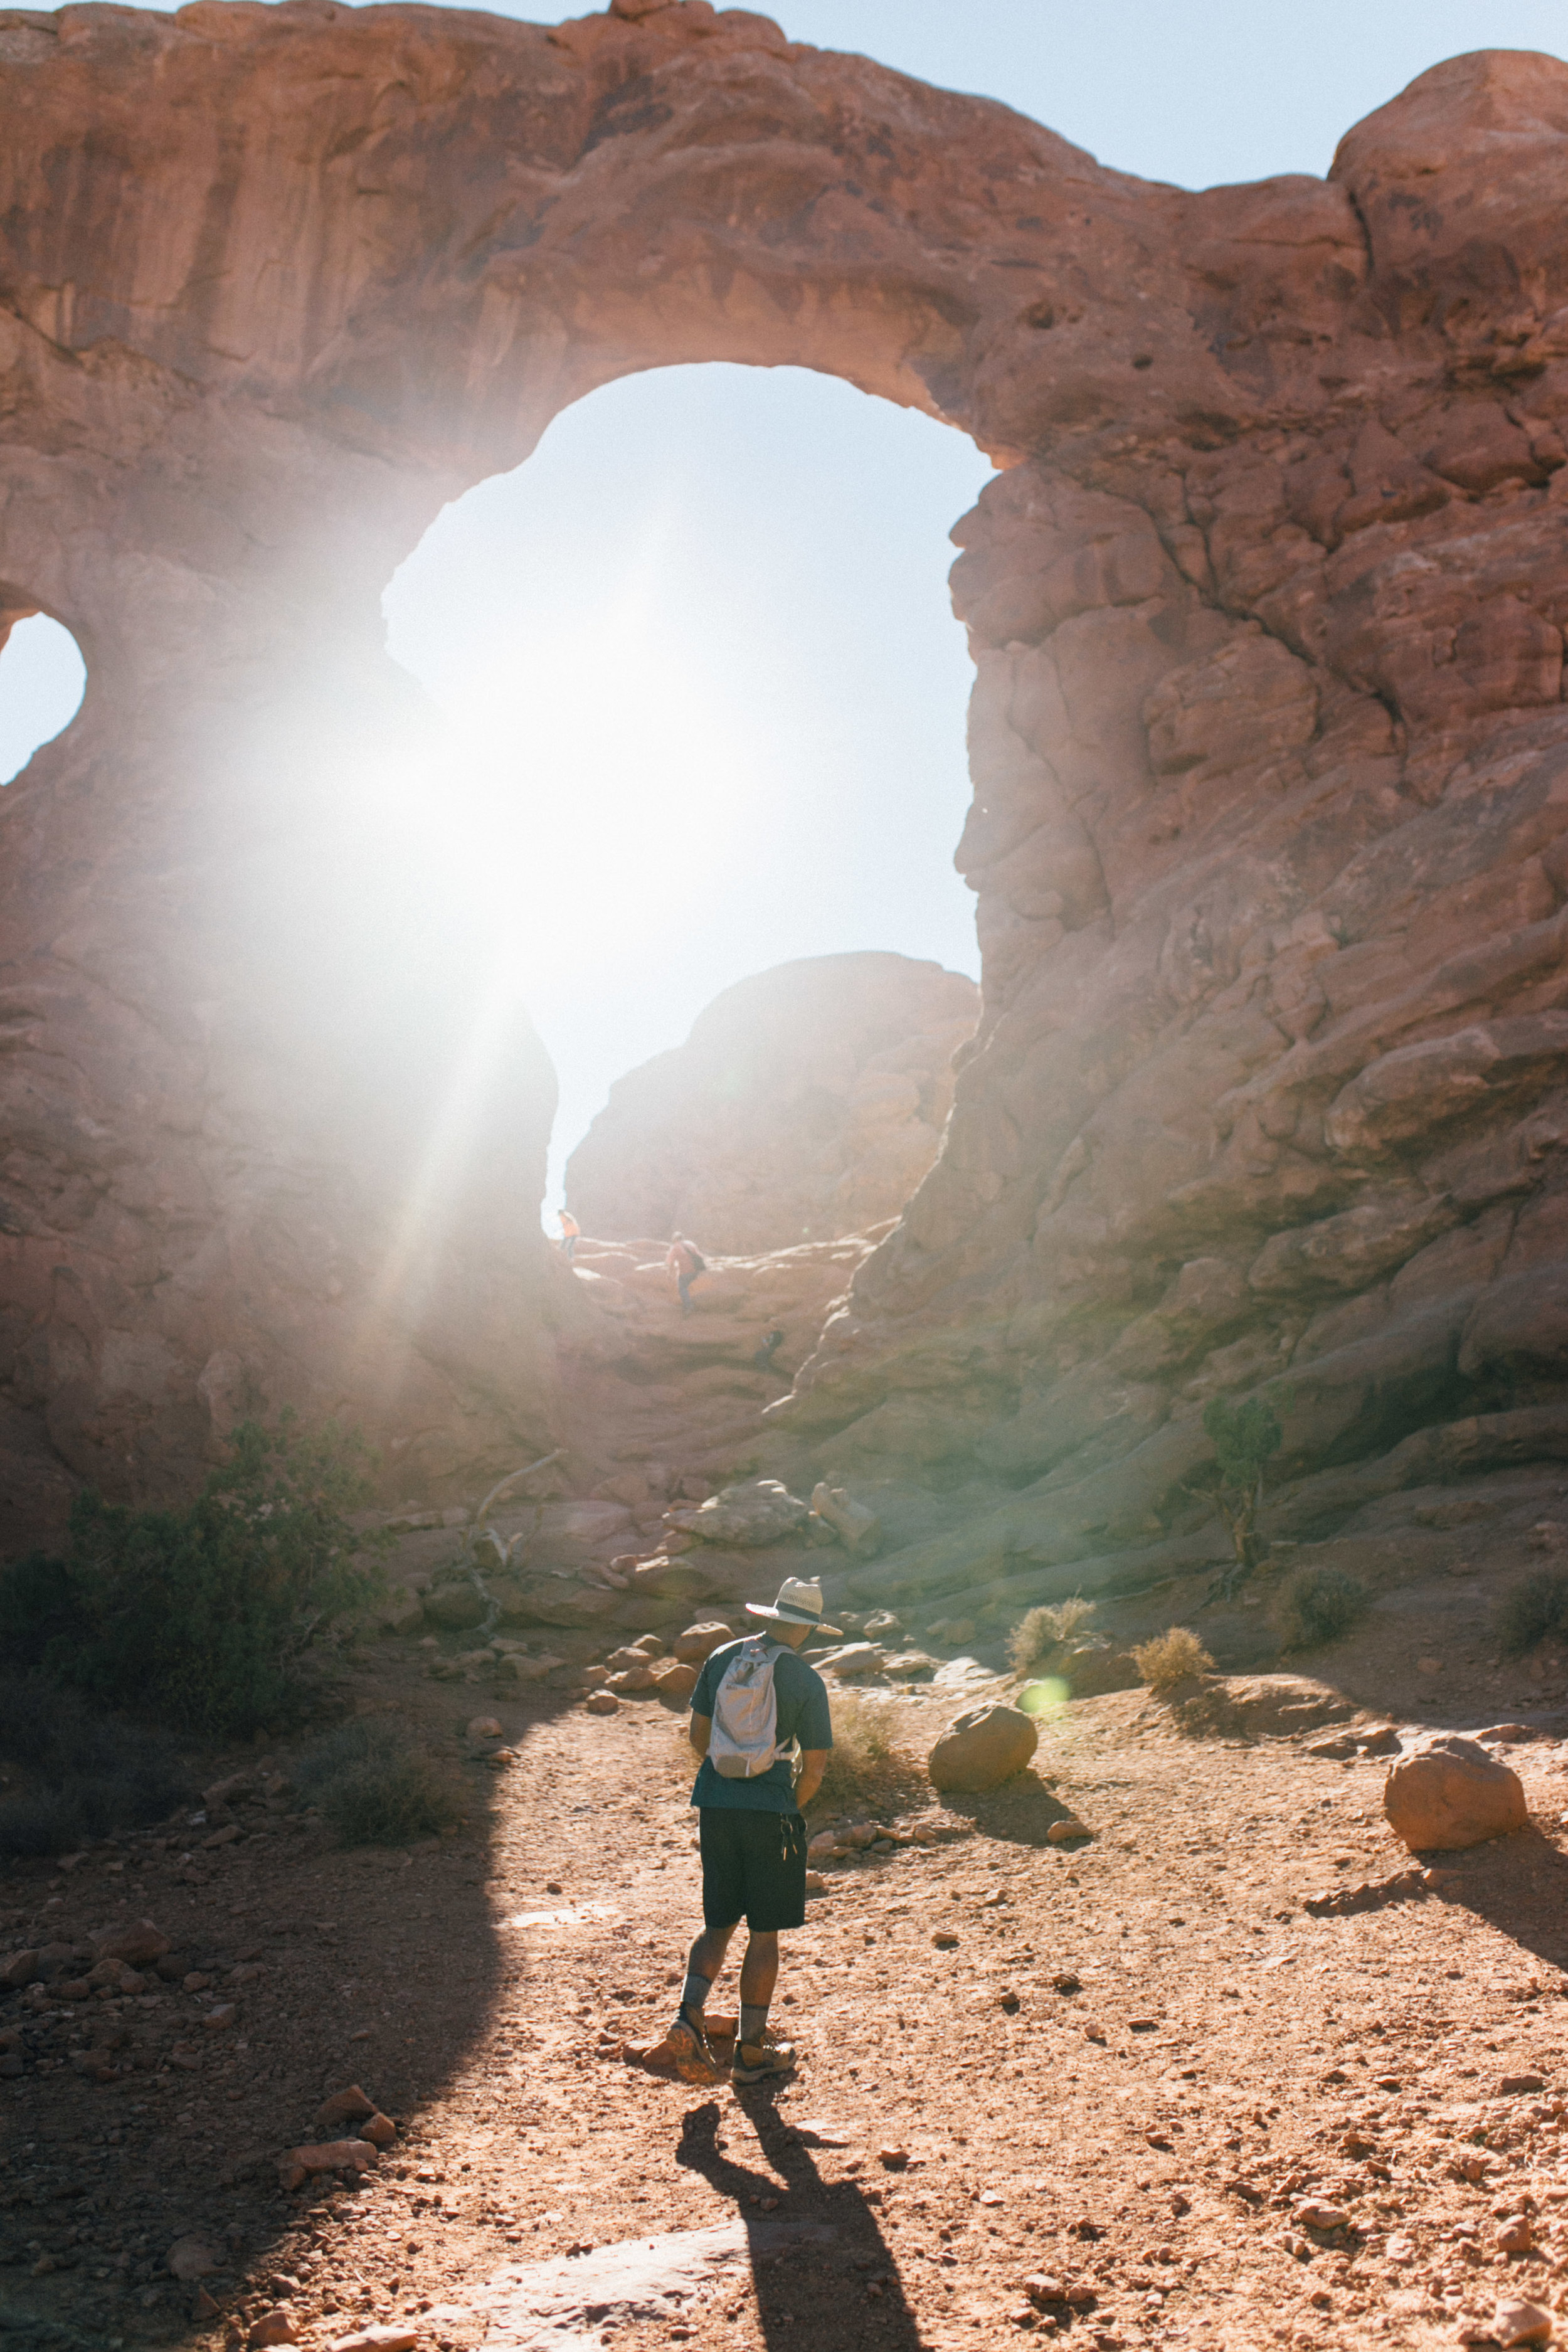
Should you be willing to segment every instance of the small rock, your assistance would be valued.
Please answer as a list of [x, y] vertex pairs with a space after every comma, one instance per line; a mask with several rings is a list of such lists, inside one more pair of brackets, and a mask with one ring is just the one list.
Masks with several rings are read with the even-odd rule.
[[238, 2013], [237, 2006], [233, 2003], [223, 2003], [205, 2013], [202, 2021], [205, 2028], [214, 2032], [225, 2030], [236, 2023]]
[[829, 1830], [817, 1832], [808, 1842], [806, 1852], [808, 1863], [819, 1863], [835, 1855], [840, 1849], [838, 1832]]
[[150, 1921], [143, 1920], [111, 1931], [95, 1939], [94, 1948], [100, 1959], [117, 1959], [133, 1967], [147, 1966], [171, 1950], [171, 1940]]
[[1300, 2201], [1293, 2210], [1292, 2219], [1298, 2227], [1321, 2233], [1326, 2233], [1348, 2227], [1349, 2214], [1343, 2207], [1318, 2199], [1307, 2199]]
[[584, 1702], [584, 1711], [598, 1716], [613, 1716], [620, 1712], [620, 1701], [615, 1694], [607, 1689], [592, 1691]]
[[357, 2083], [330, 2095], [318, 2109], [314, 2121], [318, 2129], [327, 2133], [344, 2124], [356, 2123], [377, 2114], [375, 2105]]
[[1513, 2095], [1541, 2092], [1545, 2088], [1544, 2078], [1532, 2071], [1504, 2075], [1499, 2087], [1502, 2095]]
[[696, 1687], [699, 1677], [698, 1668], [672, 1658], [659, 1661], [652, 1669], [652, 1685], [661, 1698], [679, 1705], [689, 1699]]
[[910, 2161], [910, 2151], [902, 2147], [885, 2147], [878, 2150], [878, 2161], [889, 2171], [901, 2171], [907, 2168]]
[[939, 1790], [978, 1794], [998, 1786], [1028, 1765], [1037, 1747], [1038, 1732], [1035, 1720], [1020, 1710], [999, 1702], [990, 1702], [958, 1715], [931, 1751], [927, 1765], [933, 1786]]
[[243, 1834], [237, 1823], [230, 1822], [201, 1840], [202, 1850], [216, 1850], [237, 1842]]
[[1362, 1752], [1369, 1757], [1397, 1753], [1401, 1746], [1400, 1735], [1396, 1727], [1389, 1724], [1374, 1727], [1358, 1737], [1357, 1743]]
[[1074, 1994], [1081, 1990], [1081, 1981], [1079, 1976], [1071, 1971], [1062, 1971], [1052, 1976], [1048, 1980], [1052, 1990], [1064, 1996]]
[[633, 1695], [649, 1690], [653, 1685], [653, 1671], [645, 1661], [635, 1667], [612, 1672], [607, 1675], [605, 1689], [610, 1694], [619, 1696]]
[[938, 1930], [931, 1935], [931, 1942], [937, 1949], [950, 1949], [957, 1947], [960, 1939], [957, 1934], [950, 1930]]
[[5, 1961], [0, 1963], [0, 1986], [16, 1989], [29, 1985], [37, 1974], [38, 1952], [29, 1948], [13, 1954]]
[[471, 1741], [481, 1741], [503, 1738], [503, 1727], [499, 1720], [489, 1716], [477, 1716], [469, 1720], [466, 1727], [466, 1735]]
[[1474, 1741], [1453, 1734], [1440, 1734], [1424, 1739], [1390, 1769], [1384, 1794], [1384, 1811], [1391, 1827], [1412, 1852], [1459, 1849], [1522, 1827], [1527, 1818], [1523, 1790], [1518, 1775]]
[[1499, 2228], [1495, 2241], [1496, 2251], [1505, 2254], [1522, 2254], [1531, 2252], [1535, 2242], [1532, 2224], [1528, 2213], [1515, 2213], [1505, 2219]]
[[330, 2341], [329, 2352], [411, 2352], [420, 2340], [420, 2327], [416, 2324], [403, 2323], [371, 2326]]
[[378, 2112], [363, 2121], [360, 2126], [360, 2136], [380, 2149], [387, 2146], [396, 2139], [396, 2127], [392, 2119]]
[[294, 2320], [287, 2311], [279, 2307], [262, 2313], [249, 2329], [247, 2342], [252, 2352], [261, 2352], [261, 2347], [296, 2342], [299, 2338], [299, 2329]]
[[688, 1627], [671, 1644], [671, 1654], [679, 1663], [700, 1667], [715, 1649], [736, 1638], [732, 1630], [727, 1623], [716, 1621], [705, 1621]]
[[299, 2179], [331, 2172], [362, 2172], [374, 2168], [378, 2161], [377, 2150], [366, 2141], [355, 2138], [320, 2144], [306, 2144], [287, 2151], [278, 2158], [280, 2175], [298, 2175]]
[[190, 1971], [182, 1979], [182, 1990], [188, 1993], [197, 1993], [208, 1990], [213, 1982], [210, 1974], [199, 1971]]
[[1047, 1832], [1047, 1842], [1055, 1845], [1061, 1845], [1090, 1838], [1092, 1833], [1082, 1822], [1071, 1816], [1050, 1824]]
[[205, 2239], [196, 2235], [187, 2235], [176, 2240], [165, 2258], [167, 2270], [178, 2280], [189, 2284], [224, 2267], [224, 2255]]
[[1506, 2352], [1509, 2347], [1549, 2341], [1552, 2331], [1553, 2323], [1550, 2312], [1528, 2300], [1508, 2300], [1499, 2303], [1489, 2334]]
[[885, 1665], [885, 1653], [878, 1643], [861, 1641], [844, 1644], [818, 1656], [817, 1664], [831, 1669], [840, 1680], [858, 1680], [880, 1673]]
[[828, 1883], [819, 1871], [808, 1869], [805, 1874], [805, 1891], [807, 1895], [821, 1895], [828, 1892]]

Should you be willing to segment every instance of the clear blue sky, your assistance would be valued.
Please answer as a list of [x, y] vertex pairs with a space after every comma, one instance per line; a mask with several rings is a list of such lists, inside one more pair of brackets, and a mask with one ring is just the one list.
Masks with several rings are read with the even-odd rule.
[[[886, 947], [975, 970], [971, 902], [950, 866], [967, 798], [962, 741], [969, 665], [945, 599], [946, 531], [987, 478], [984, 461], [960, 436], [807, 373], [711, 367], [675, 370], [608, 386], [555, 422], [529, 465], [449, 508], [398, 572], [386, 596], [390, 650], [435, 696], [511, 816], [510, 855], [496, 883], [563, 1085], [555, 1168], [621, 1071], [681, 1037], [710, 995], [737, 978], [794, 955]], [[1440, 58], [1485, 45], [1568, 54], [1563, 0], [1299, 0], [1289, 9], [1224, 0], [1187, 8], [1166, 0], [783, 0], [771, 12], [793, 38], [865, 53], [933, 82], [1004, 100], [1121, 169], [1195, 187], [1288, 171], [1324, 173], [1343, 131]], [[80, 681], [50, 624], [29, 623], [0, 660], [0, 777], [70, 714]], [[545, 23], [586, 12], [524, 5], [498, 12]]]

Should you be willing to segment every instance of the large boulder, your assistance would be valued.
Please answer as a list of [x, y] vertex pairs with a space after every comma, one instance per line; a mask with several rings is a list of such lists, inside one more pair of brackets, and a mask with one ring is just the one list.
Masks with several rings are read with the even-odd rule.
[[568, 1202], [587, 1234], [610, 1238], [688, 1232], [708, 1255], [744, 1255], [860, 1232], [898, 1215], [935, 1160], [952, 1096], [952, 1055], [976, 1027], [980, 993], [973, 982], [935, 963], [876, 950], [800, 960], [746, 979], [722, 992], [700, 1016], [687, 1042], [622, 1077], [567, 1165]]
[[1428, 1737], [1393, 1767], [1384, 1786], [1384, 1814], [1398, 1837], [1414, 1852], [1459, 1849], [1523, 1827], [1528, 1815], [1520, 1777], [1475, 1741], [1451, 1733]]
[[694, 1508], [673, 1508], [665, 1514], [667, 1526], [710, 1543], [751, 1549], [773, 1544], [800, 1530], [810, 1516], [810, 1507], [776, 1480], [763, 1478], [729, 1486]]
[[981, 1793], [998, 1786], [1028, 1765], [1035, 1752], [1039, 1736], [1033, 1717], [1002, 1702], [990, 1702], [957, 1715], [930, 1752], [927, 1768], [934, 1789], [947, 1793]]

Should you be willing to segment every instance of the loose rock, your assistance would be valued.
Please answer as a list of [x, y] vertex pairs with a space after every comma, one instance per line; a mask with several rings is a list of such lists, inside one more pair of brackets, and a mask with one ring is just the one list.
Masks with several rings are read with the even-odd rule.
[[1391, 1827], [1412, 1852], [1458, 1850], [1524, 1826], [1527, 1816], [1523, 1788], [1517, 1774], [1472, 1740], [1445, 1733], [1425, 1739], [1391, 1769], [1384, 1789], [1384, 1810]]
[[998, 1786], [1025, 1768], [1035, 1755], [1039, 1735], [1034, 1719], [1018, 1709], [999, 1702], [993, 1702], [958, 1715], [932, 1748], [927, 1762], [932, 1785], [940, 1790], [978, 1794]]

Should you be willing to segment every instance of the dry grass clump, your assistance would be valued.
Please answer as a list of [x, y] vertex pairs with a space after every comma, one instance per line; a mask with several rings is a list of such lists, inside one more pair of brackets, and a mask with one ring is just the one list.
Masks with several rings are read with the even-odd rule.
[[1213, 1660], [1191, 1629], [1177, 1625], [1133, 1647], [1131, 1654], [1142, 1682], [1156, 1694], [1166, 1692], [1182, 1682], [1213, 1668]]
[[1074, 1596], [1059, 1603], [1041, 1605], [1028, 1611], [1010, 1634], [1007, 1648], [1008, 1659], [1015, 1672], [1026, 1673], [1053, 1649], [1084, 1630], [1096, 1615], [1096, 1603], [1080, 1596]]
[[352, 1721], [325, 1735], [302, 1754], [294, 1772], [300, 1790], [321, 1811], [342, 1845], [395, 1844], [444, 1829], [458, 1819], [462, 1793], [454, 1778], [396, 1722]]
[[1568, 1635], [1568, 1572], [1544, 1569], [1524, 1577], [1499, 1600], [1493, 1613], [1494, 1628], [1505, 1652], [1517, 1655], [1535, 1646], [1539, 1642], [1552, 1634]]
[[[834, 1744], [828, 1753], [821, 1789], [808, 1809], [813, 1818], [855, 1811], [871, 1815], [898, 1811], [929, 1799], [929, 1785], [919, 1761], [897, 1747], [894, 1740], [895, 1702], [856, 1692], [834, 1691], [831, 1705]], [[680, 1723], [671, 1742], [670, 1756], [675, 1776], [690, 1787], [700, 1765], [688, 1739], [689, 1719]]]
[[1285, 1591], [1280, 1628], [1285, 1649], [1301, 1652], [1321, 1646], [1343, 1635], [1364, 1614], [1369, 1603], [1366, 1589], [1360, 1580], [1342, 1570], [1324, 1569], [1300, 1570], [1290, 1581]]

